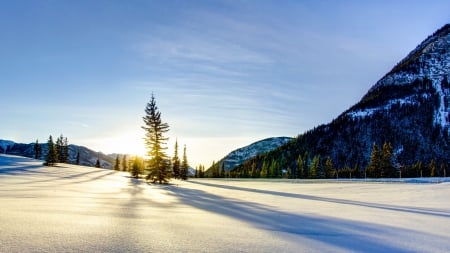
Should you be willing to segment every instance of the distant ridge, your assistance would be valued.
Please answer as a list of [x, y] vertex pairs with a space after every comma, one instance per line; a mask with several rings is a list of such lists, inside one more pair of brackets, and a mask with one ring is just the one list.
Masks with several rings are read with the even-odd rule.
[[[102, 168], [112, 169], [115, 161], [115, 157], [111, 157], [100, 152], [97, 152], [83, 146], [81, 146], [70, 144], [69, 147], [69, 163], [75, 163], [77, 154], [79, 151], [80, 155], [80, 165], [89, 166], [95, 166], [97, 159], [100, 158]], [[14, 141], [4, 140], [0, 140], [0, 153], [9, 154], [27, 157], [34, 158], [34, 147], [35, 143], [23, 144], [25, 143], [15, 143]], [[42, 150], [41, 160], [44, 160], [47, 152], [47, 143], [40, 143]]]
[[[256, 156], [273, 150], [285, 144], [293, 139], [292, 137], [270, 137], [272, 138], [267, 138], [253, 143], [249, 145], [235, 150], [231, 152], [215, 164], [215, 166], [219, 166], [221, 170], [223, 165], [226, 172], [240, 165], [245, 161]], [[210, 167], [208, 171], [211, 169]]]

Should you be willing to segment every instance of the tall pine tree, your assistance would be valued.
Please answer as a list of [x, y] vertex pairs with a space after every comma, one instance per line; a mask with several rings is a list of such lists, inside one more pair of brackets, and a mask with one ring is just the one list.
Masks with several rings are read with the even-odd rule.
[[393, 154], [392, 153], [392, 147], [390, 143], [385, 142], [383, 145], [381, 155], [380, 163], [381, 177], [390, 178], [396, 177], [396, 172], [392, 159]]
[[42, 149], [39, 143], [38, 144], [38, 140], [36, 140], [36, 143], [34, 145], [34, 158], [37, 159], [41, 159], [42, 151]]
[[114, 168], [115, 170], [119, 171], [120, 169], [120, 162], [119, 155], [116, 155], [115, 163]]
[[180, 179], [180, 160], [178, 156], [178, 143], [176, 139], [175, 146], [174, 155], [172, 159], [172, 165], [173, 177], [176, 179]]
[[296, 178], [303, 178], [304, 176], [304, 163], [301, 155], [299, 155], [297, 161], [297, 171]]
[[125, 154], [122, 158], [122, 171], [128, 171], [127, 157]]
[[180, 176], [182, 180], [187, 180], [189, 171], [189, 167], [187, 158], [186, 149], [186, 145], [184, 145], [183, 158], [180, 168]]
[[332, 160], [330, 156], [328, 156], [326, 160], [325, 165], [326, 177], [329, 178], [334, 178], [336, 172], [332, 162]]
[[147, 154], [150, 158], [148, 165], [149, 172], [146, 179], [153, 182], [167, 183], [171, 175], [169, 165], [168, 158], [165, 152], [166, 148], [165, 146], [168, 139], [163, 135], [169, 131], [169, 126], [167, 123], [163, 123], [161, 119], [161, 114], [158, 110], [153, 93], [150, 102], [146, 104], [145, 113], [143, 120], [145, 125], [141, 127], [146, 131], [145, 139], [145, 143], [147, 150]]
[[320, 161], [320, 155], [316, 155], [315, 157], [314, 155], [311, 165], [310, 174], [310, 178], [318, 178], [322, 177]]
[[366, 170], [366, 174], [368, 177], [372, 177], [377, 178], [381, 176], [380, 168], [381, 166], [380, 156], [380, 152], [378, 146], [374, 142], [372, 149], [370, 161], [368, 166]]
[[57, 162], [57, 153], [53, 139], [51, 135], [50, 134], [47, 144], [47, 149], [48, 151], [46, 156], [45, 165], [50, 166], [54, 166]]

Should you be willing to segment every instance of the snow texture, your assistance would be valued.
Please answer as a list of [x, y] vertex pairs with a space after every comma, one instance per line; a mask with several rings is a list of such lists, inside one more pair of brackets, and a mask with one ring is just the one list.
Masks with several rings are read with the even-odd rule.
[[7, 155], [0, 155], [0, 252], [450, 252], [450, 183], [425, 184], [348, 181], [349, 182], [296, 180], [257, 181], [253, 180], [206, 180], [174, 181], [170, 186], [148, 185], [141, 181], [129, 178], [125, 173], [108, 170], [68, 165], [56, 167], [43, 167], [37, 160]]
[[[381, 79], [368, 91], [371, 92], [382, 86], [401, 85], [408, 85], [412, 83], [416, 80], [422, 80], [427, 79], [431, 80], [432, 84], [436, 91], [440, 99], [440, 104], [434, 116], [434, 123], [443, 127], [450, 127], [449, 112], [450, 114], [450, 106], [445, 102], [446, 98], [450, 97], [450, 90], [442, 88], [441, 84], [444, 78], [450, 79], [450, 25], [447, 25], [435, 34], [424, 41], [404, 59], [390, 72]], [[393, 101], [382, 108], [373, 108], [361, 111], [362, 110], [346, 113], [353, 118], [358, 118], [370, 116], [376, 111], [387, 110], [393, 104], [398, 103], [403, 104], [414, 103], [416, 100], [410, 97], [403, 100], [405, 101]]]

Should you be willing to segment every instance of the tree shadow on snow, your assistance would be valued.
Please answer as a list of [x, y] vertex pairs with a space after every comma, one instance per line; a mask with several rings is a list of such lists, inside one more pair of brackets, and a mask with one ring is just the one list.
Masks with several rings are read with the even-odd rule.
[[272, 195], [291, 198], [334, 203], [338, 204], [351, 205], [393, 211], [410, 213], [424, 215], [438, 216], [443, 217], [450, 218], [450, 212], [447, 210], [434, 209], [402, 206], [391, 205], [375, 203], [333, 198], [321, 197], [303, 194], [281, 192], [266, 190], [257, 189], [226, 185], [195, 181], [187, 181], [190, 183], [202, 185], [211, 187], [215, 187], [224, 189], [244, 191], [248, 192]]
[[[276, 210], [272, 207], [236, 199], [226, 198], [200, 190], [172, 187], [167, 190], [177, 196], [182, 203], [200, 209], [246, 222], [260, 229], [271, 231], [282, 239], [287, 232], [290, 235], [313, 240], [346, 250], [364, 252], [413, 252], [414, 250], [403, 248], [395, 238], [407, 238], [412, 236], [415, 238], [422, 238], [427, 244], [440, 246], [448, 244], [449, 237], [432, 235], [418, 231], [365, 222], [335, 218], [331, 218], [320, 216], [285, 212]], [[240, 190], [244, 189], [251, 192], [266, 193], [269, 192], [259, 190], [228, 186], [220, 186], [212, 185], [215, 187], [222, 187], [227, 189]], [[314, 200], [338, 202], [332, 199], [317, 199], [311, 196], [295, 196]], [[191, 182], [208, 186], [212, 186], [206, 183]], [[433, 247], [428, 249], [433, 252]], [[269, 193], [278, 195], [279, 193]], [[383, 240], [384, 237], [389, 240]]]

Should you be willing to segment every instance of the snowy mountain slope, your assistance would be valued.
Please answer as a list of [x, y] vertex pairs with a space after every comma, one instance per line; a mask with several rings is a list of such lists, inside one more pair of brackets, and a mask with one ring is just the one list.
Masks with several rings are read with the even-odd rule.
[[259, 154], [262, 154], [273, 150], [285, 144], [294, 138], [288, 137], [272, 137], [255, 142], [247, 146], [238, 149], [231, 152], [223, 158], [216, 164], [219, 166], [224, 166], [226, 172], [241, 164], [245, 161]]
[[[100, 152], [97, 152], [83, 146], [74, 145], [70, 144], [69, 147], [69, 163], [75, 163], [78, 151], [80, 154], [80, 165], [91, 166], [95, 166], [97, 159], [100, 158], [102, 168], [112, 169], [113, 165], [115, 161], [115, 157], [111, 157]], [[9, 154], [27, 157], [34, 157], [34, 147], [35, 143], [23, 144], [25, 143], [16, 143], [12, 141], [0, 140], [0, 153]], [[47, 153], [47, 143], [40, 143], [42, 151], [41, 160], [44, 160]]]
[[256, 164], [260, 170], [263, 160], [276, 161], [283, 168], [297, 168], [296, 163], [298, 156], [308, 153], [311, 160], [315, 155], [320, 155], [322, 164], [329, 155], [336, 168], [357, 168], [360, 172], [368, 165], [373, 144], [380, 147], [386, 142], [391, 143], [393, 148], [394, 162], [398, 167], [402, 165], [409, 166], [420, 161], [423, 165], [428, 165], [432, 160], [442, 168], [450, 168], [450, 123], [449, 119], [450, 105], [450, 24], [447, 24], [426, 39], [389, 72], [377, 82], [359, 102], [344, 112], [330, 123], [319, 126], [298, 136], [295, 140], [264, 156], [245, 162], [240, 170], [250, 170], [251, 164]]
[[[368, 93], [372, 93], [379, 89], [388, 86], [409, 86], [418, 80], [429, 80], [439, 100], [439, 105], [435, 113], [434, 118], [435, 124], [439, 124], [446, 129], [450, 126], [449, 116], [450, 106], [450, 88], [448, 84], [450, 77], [450, 24], [447, 24], [425, 40], [405, 58], [399, 63], [386, 75], [373, 86]], [[409, 97], [399, 101], [390, 102], [392, 103], [414, 103], [414, 97]], [[424, 96], [425, 94], [415, 94]]]

